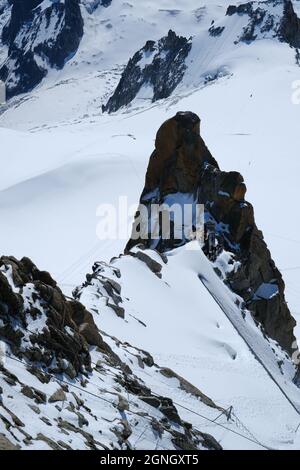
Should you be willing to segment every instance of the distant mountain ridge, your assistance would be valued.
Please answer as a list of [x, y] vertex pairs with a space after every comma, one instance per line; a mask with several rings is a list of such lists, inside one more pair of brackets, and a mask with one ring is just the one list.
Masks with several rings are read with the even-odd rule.
[[53, 2], [49, 0], [32, 0], [24, 2], [12, 0], [11, 18], [2, 31], [2, 42], [8, 46], [8, 53], [7, 58], [0, 69], [0, 77], [6, 84], [8, 98], [18, 94], [30, 91], [46, 76], [49, 68], [63, 68], [64, 64], [76, 51], [83, 35], [83, 20], [81, 14], [79, 0], [61, 0]]
[[157, 42], [148, 40], [144, 47], [137, 52], [129, 61], [122, 75], [122, 77], [113, 95], [105, 106], [103, 106], [103, 111], [113, 112], [130, 103], [138, 94], [143, 86], [149, 87], [153, 102], [168, 97], [182, 80], [186, 69], [185, 60], [189, 53], [192, 47], [191, 38], [179, 37], [175, 32], [170, 30], [167, 36], [162, 38]]
[[[30, 91], [43, 80], [51, 69], [61, 69], [76, 53], [84, 35], [91, 24], [86, 16], [101, 15], [101, 9], [108, 12], [113, 4], [112, 0], [30, 0], [22, 3], [17, 0], [2, 0], [0, 4], [0, 15], [6, 18], [8, 9], [11, 16], [2, 29], [2, 42], [7, 48], [7, 57], [0, 66], [0, 78], [6, 82], [8, 98]], [[188, 67], [187, 60], [193, 46], [190, 35], [182, 36], [175, 30], [171, 33], [166, 30], [165, 35], [155, 42], [149, 37], [144, 47], [138, 50], [128, 62], [120, 81], [112, 96], [103, 105], [103, 111], [113, 112], [131, 103], [137, 96], [149, 98], [154, 101], [170, 96], [182, 81]], [[296, 49], [300, 47], [300, 21], [295, 12], [291, 0], [265, 0], [263, 1], [252, 1], [237, 5], [229, 5], [225, 13], [225, 17], [213, 19], [205, 35], [221, 42], [234, 23], [239, 25], [239, 31], [232, 43], [232, 47], [240, 42], [250, 43], [261, 38], [278, 39]], [[107, 26], [113, 28], [113, 16]], [[140, 60], [145, 53], [148, 60]], [[200, 14], [205, 15], [205, 7]], [[133, 9], [135, 5], [130, 5], [129, 10]], [[168, 70], [172, 71], [168, 77]]]
[[[130, 59], [123, 73], [120, 81], [115, 91], [103, 107], [103, 111], [114, 112], [137, 98], [141, 98], [145, 95], [153, 102], [170, 96], [183, 79], [185, 73], [188, 67], [187, 60], [193, 44], [192, 38], [181, 38], [181, 41], [185, 41], [185, 45], [178, 48], [178, 39], [175, 32], [170, 32], [166, 38], [161, 38], [157, 45], [151, 40]], [[260, 39], [274, 39], [286, 43], [296, 49], [296, 57], [300, 54], [297, 50], [300, 46], [300, 20], [294, 10], [292, 0], [266, 0], [262, 1], [253, 1], [237, 5], [229, 5], [224, 19], [220, 18], [217, 22], [213, 21], [207, 32], [207, 36], [211, 36], [215, 41], [222, 43], [224, 37], [231, 29], [236, 32], [238, 24], [238, 32], [235, 36], [231, 45], [233, 49], [239, 42], [250, 43]], [[207, 81], [215, 80], [224, 75], [222, 71], [212, 76], [208, 76]], [[164, 93], [157, 93], [156, 83], [164, 83]], [[174, 61], [174, 71], [168, 76], [167, 70], [173, 71], [169, 61]], [[176, 55], [176, 61], [172, 56], [172, 50]], [[201, 70], [201, 59], [199, 59], [199, 70]], [[147, 54], [147, 61], [143, 58]], [[144, 87], [144, 92], [139, 91]]]

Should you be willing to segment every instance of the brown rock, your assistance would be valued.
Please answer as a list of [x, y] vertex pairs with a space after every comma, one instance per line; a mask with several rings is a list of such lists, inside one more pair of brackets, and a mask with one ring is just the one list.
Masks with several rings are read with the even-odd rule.
[[[256, 227], [253, 206], [245, 200], [246, 186], [242, 175], [236, 171], [226, 172], [220, 170], [200, 135], [200, 118], [192, 112], [180, 113], [163, 123], [157, 133], [155, 144], [155, 149], [150, 158], [145, 181], [145, 186], [141, 196], [139, 209], [136, 215], [132, 234], [139, 233], [139, 237], [132, 236], [124, 251], [134, 256], [142, 256], [130, 252], [133, 246], [156, 249], [160, 252], [164, 252], [187, 242], [180, 226], [175, 239], [174, 222], [170, 228], [169, 237], [165, 240], [162, 218], [157, 217], [159, 239], [152, 237], [148, 226], [151, 204], [163, 204], [168, 196], [172, 196], [172, 203], [183, 194], [186, 200], [191, 200], [204, 205], [207, 218], [213, 219], [217, 224], [217, 237], [226, 250], [234, 253], [236, 260], [240, 262], [240, 269], [230, 274], [227, 280], [232, 289], [243, 298], [255, 318], [263, 327], [267, 335], [276, 340], [289, 354], [293, 352], [292, 345], [295, 340], [293, 332], [295, 322], [288, 309], [284, 294], [284, 284], [281, 274], [277, 269], [261, 233]], [[278, 295], [269, 299], [257, 299], [255, 293], [261, 285], [275, 282], [278, 287]], [[142, 213], [142, 205], [146, 206], [148, 213]], [[192, 233], [194, 227], [190, 227]]]
[[0, 451], [14, 450], [18, 450], [19, 448], [19, 447], [11, 443], [12, 442], [8, 440], [5, 435], [1, 434], [0, 435]]
[[[15, 288], [19, 289], [21, 293], [15, 293], [3, 272], [0, 272], [0, 317], [5, 325], [0, 328], [1, 337], [15, 347], [14, 352], [25, 357], [32, 362], [41, 362], [47, 367], [52, 363], [55, 355], [58, 365], [65, 358], [70, 365], [70, 370], [75, 371], [75, 376], [86, 367], [90, 369], [91, 365], [87, 341], [79, 331], [80, 321], [80, 314], [76, 324], [73, 318], [81, 308], [68, 301], [48, 272], [39, 270], [29, 258], [24, 257], [19, 262], [16, 258], [2, 256], [0, 260], [0, 266], [4, 266], [11, 271], [12, 278]], [[24, 350], [20, 351], [20, 342], [24, 334], [21, 329], [26, 329], [27, 317], [36, 319], [42, 314], [36, 306], [36, 302], [40, 302], [44, 309], [44, 313], [47, 317], [46, 321], [47, 327], [34, 334], [30, 334], [30, 341]], [[26, 308], [25, 310], [22, 295], [23, 288], [29, 283], [35, 287], [30, 298], [26, 299]], [[82, 318], [83, 322], [93, 323], [92, 316], [81, 306], [84, 315]], [[18, 329], [13, 318], [17, 318]], [[62, 370], [55, 370], [54, 372], [62, 372]], [[98, 337], [97, 344], [101, 343]], [[84, 316], [89, 319], [84, 321]]]
[[95, 324], [93, 325], [89, 323], [82, 323], [84, 324], [80, 325], [79, 330], [80, 334], [84, 337], [88, 344], [92, 346], [98, 346], [100, 349], [103, 345], [103, 340]]

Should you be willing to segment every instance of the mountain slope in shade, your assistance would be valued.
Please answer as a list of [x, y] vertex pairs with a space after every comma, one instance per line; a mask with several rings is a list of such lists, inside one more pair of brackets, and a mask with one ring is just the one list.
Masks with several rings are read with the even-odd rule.
[[30, 91], [47, 75], [49, 68], [55, 68], [60, 69], [64, 67], [66, 61], [76, 52], [83, 34], [83, 22], [80, 9], [79, 0], [62, 0], [54, 2], [47, 0], [32, 0], [24, 2], [12, 1], [12, 6], [10, 19], [3, 29], [2, 34], [2, 41], [8, 48], [7, 57], [0, 70], [0, 77], [6, 84], [8, 98], [18, 94]]
[[113, 95], [103, 107], [103, 111], [113, 112], [130, 103], [136, 97], [144, 98], [139, 93], [142, 87], [149, 88], [149, 93], [153, 102], [167, 97], [171, 94], [182, 79], [186, 68], [185, 60], [191, 48], [191, 38], [178, 37], [175, 32], [170, 30], [167, 36], [162, 38], [157, 42], [148, 40], [144, 47], [137, 52], [129, 61], [122, 75], [122, 77]]

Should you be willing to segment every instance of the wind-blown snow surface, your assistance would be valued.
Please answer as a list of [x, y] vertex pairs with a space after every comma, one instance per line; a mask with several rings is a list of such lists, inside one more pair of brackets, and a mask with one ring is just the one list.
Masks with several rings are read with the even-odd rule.
[[[158, 277], [140, 260], [128, 255], [115, 260], [112, 266], [120, 270], [121, 278], [116, 279], [112, 271], [103, 273], [120, 284], [126, 319], [118, 318], [110, 307], [105, 307], [105, 297], [101, 298], [101, 283], [95, 280], [79, 290], [79, 299], [94, 315], [95, 322], [106, 331], [131, 344], [151, 350], [155, 361], [170, 367], [198, 387], [225, 409], [232, 405], [237, 418], [243, 423], [240, 429], [248, 436], [254, 435], [259, 442], [272, 448], [298, 447], [300, 435], [295, 432], [299, 416], [270, 377], [269, 372], [299, 410], [300, 400], [299, 390], [291, 383], [294, 371], [284, 354], [272, 340], [269, 345], [247, 312], [244, 319], [236, 303], [238, 299], [220, 280], [197, 243], [193, 242], [186, 246], [169, 252], [166, 265], [158, 253], [147, 249], [144, 253], [162, 265], [162, 279]], [[220, 443], [225, 448], [256, 448], [247, 441], [236, 441], [236, 437], [229, 431], [222, 434]], [[241, 334], [267, 367], [267, 372], [245, 344]], [[190, 412], [190, 417], [196, 425], [205, 424], [212, 431], [211, 426]], [[227, 317], [202, 283], [201, 279], [221, 303]], [[282, 361], [282, 375], [276, 361]]]
[[[300, 68], [295, 63], [295, 51], [285, 44], [266, 39], [247, 44], [233, 45], [233, 34], [226, 36], [220, 45], [210, 38], [203, 42], [212, 19], [223, 19], [228, 4], [237, 2], [201, 2], [196, 9], [194, 1], [126, 2], [113, 0], [110, 7], [97, 9], [91, 16], [83, 10], [85, 33], [78, 52], [62, 71], [53, 71], [32, 93], [15, 99], [2, 108], [3, 113], [0, 117], [1, 157], [0, 192], [0, 241], [2, 252], [20, 257], [29, 256], [43, 269], [50, 270], [66, 292], [82, 281], [93, 262], [98, 259], [108, 260], [123, 250], [126, 240], [97, 240], [97, 206], [102, 203], [116, 204], [120, 195], [127, 195], [130, 204], [136, 203], [143, 187], [148, 159], [153, 149], [155, 133], [162, 122], [180, 110], [195, 111], [202, 118], [201, 133], [211, 151], [223, 169], [241, 171], [248, 186], [248, 200], [253, 203], [258, 226], [262, 229], [275, 261], [282, 270], [287, 286], [287, 296], [290, 308], [296, 319], [300, 312], [299, 268], [300, 264], [300, 225], [297, 208], [300, 165], [298, 153], [300, 105], [293, 104], [293, 82], [300, 79]], [[138, 306], [144, 305], [143, 315], [155, 312], [160, 321], [143, 335], [143, 347], [155, 352], [160, 360], [199, 385], [205, 392], [225, 405], [234, 405], [241, 419], [245, 420], [255, 435], [275, 447], [300, 446], [299, 438], [294, 434], [299, 418], [251, 355], [247, 348], [197, 279], [197, 288], [184, 291], [181, 300], [177, 294], [179, 324], [162, 321], [165, 303], [157, 297], [150, 302], [144, 289], [136, 301], [137, 317], [141, 313]], [[160, 39], [170, 28], [187, 37], [197, 35], [192, 52], [195, 62], [190, 64], [184, 81], [169, 99], [153, 104], [146, 100], [137, 100], [129, 107], [114, 115], [101, 114], [101, 106], [112, 93], [129, 58], [149, 39]], [[135, 335], [135, 330], [123, 329], [124, 321], [112, 316], [103, 320], [108, 330], [117, 335]], [[142, 266], [134, 272], [128, 268], [128, 289], [138, 291], [139, 275], [151, 276]], [[225, 76], [204, 87], [203, 77], [219, 71]], [[183, 340], [182, 353], [177, 353], [179, 331], [185, 331], [184, 338], [190, 338], [191, 349], [187, 349], [187, 340]], [[193, 321], [202, 324], [201, 310], [209, 312], [201, 331], [195, 332]], [[193, 315], [189, 324], [184, 319], [192, 305]], [[237, 351], [236, 361], [228, 351]], [[151, 283], [162, 283], [152, 275]], [[185, 276], [179, 272], [177, 282]], [[165, 343], [166, 334], [171, 340]], [[153, 334], [157, 344], [153, 346]]]

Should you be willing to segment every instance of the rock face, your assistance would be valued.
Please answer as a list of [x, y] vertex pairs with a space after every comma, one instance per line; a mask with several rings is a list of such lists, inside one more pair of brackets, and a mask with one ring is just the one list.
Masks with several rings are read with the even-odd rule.
[[112, 310], [119, 318], [124, 318], [125, 312], [124, 308], [122, 306], [123, 300], [121, 296], [121, 287], [118, 281], [121, 275], [118, 269], [114, 268], [112, 265], [108, 265], [104, 262], [96, 262], [93, 267], [93, 273], [86, 276], [86, 282], [81, 286], [74, 289], [73, 295], [76, 300], [80, 301], [84, 300], [84, 297], [87, 293], [94, 298], [95, 304], [92, 308], [95, 312], [100, 297], [104, 300], [105, 306]]
[[[292, 353], [292, 344], [295, 340], [293, 332], [295, 322], [288, 309], [284, 295], [284, 283], [281, 275], [272, 259], [262, 234], [255, 224], [253, 206], [245, 200], [246, 186], [242, 176], [236, 172], [225, 172], [220, 170], [200, 135], [200, 118], [191, 112], [181, 112], [164, 123], [158, 131], [155, 143], [155, 149], [150, 158], [146, 176], [145, 186], [141, 196], [140, 204], [133, 229], [135, 236], [139, 229], [140, 237], [131, 237], [126, 248], [127, 252], [139, 244], [164, 252], [191, 240], [183, 235], [182, 227], [175, 227], [168, 240], [162, 238], [162, 221], [158, 218], [159, 229], [155, 233], [160, 235], [154, 239], [152, 230], [153, 216], [150, 211], [153, 205], [170, 205], [177, 203], [181, 207], [185, 204], [204, 204], [204, 220], [214, 224], [219, 245], [232, 254], [239, 267], [228, 274], [226, 281], [233, 291], [243, 298], [247, 307], [252, 313], [254, 318], [264, 329], [267, 335], [277, 341], [288, 353]], [[195, 230], [191, 221], [191, 233]], [[170, 224], [176, 225], [175, 218]]]
[[62, 68], [66, 62], [77, 50], [83, 35], [83, 20], [81, 14], [79, 0], [61, 0], [53, 2], [44, 2], [40, 0], [29, 0], [23, 1], [11, 0], [12, 7], [10, 20], [3, 30], [2, 35], [2, 42], [8, 46], [8, 57], [0, 69], [0, 79], [6, 82], [8, 99], [15, 95], [29, 91], [37, 85], [47, 74], [49, 68]]
[[120, 81], [114, 93], [105, 106], [103, 106], [103, 111], [113, 112], [130, 103], [139, 93], [144, 86], [146, 89], [147, 98], [151, 97], [152, 102], [168, 97], [175, 89], [182, 79], [186, 68], [185, 60], [189, 53], [191, 48], [191, 39], [179, 36], [174, 32], [170, 30], [166, 36], [157, 41], [147, 41], [144, 47], [137, 52], [129, 61], [123, 73]]
[[88, 371], [90, 367], [89, 345], [102, 345], [103, 341], [90, 313], [78, 302], [67, 300], [48, 272], [40, 271], [27, 257], [19, 261], [12, 257], [0, 257], [0, 337], [9, 343], [11, 349], [18, 357], [41, 363], [51, 372], [64, 372], [72, 378], [80, 372]]
[[[102, 106], [103, 111], [114, 112], [130, 103], [135, 99], [155, 101], [170, 96], [183, 79], [189, 63], [188, 57], [192, 46], [192, 38], [180, 37], [170, 30], [167, 36], [162, 38], [158, 42], [148, 40], [143, 48], [137, 51], [127, 64], [115, 91], [106, 104]], [[292, 0], [272, 0], [258, 1], [254, 0], [236, 5], [230, 5], [227, 10], [226, 15], [221, 22], [213, 20], [207, 32], [210, 39], [222, 42], [226, 31], [236, 31], [231, 48], [240, 42], [249, 43], [261, 39], [270, 39], [284, 42], [297, 49], [300, 45], [300, 20], [294, 10]], [[211, 75], [211, 70], [202, 70], [203, 64], [199, 61], [199, 73], [208, 72], [204, 85], [208, 82], [223, 76], [223, 72]], [[296, 59], [298, 54], [296, 50]]]
[[253, 1], [238, 5], [239, 6], [232, 5], [227, 8], [227, 16], [238, 15], [250, 18], [238, 40], [246, 42], [253, 42], [257, 37], [272, 38], [277, 38], [281, 41], [288, 43], [291, 46], [296, 48], [300, 47], [300, 20], [297, 16], [294, 10], [293, 5], [291, 0], [269, 0], [265, 1]]
[[296, 14], [294, 10], [293, 5], [291, 0], [285, 0], [284, 5], [284, 14], [281, 23], [279, 32], [280, 38], [284, 41], [288, 43], [292, 46], [298, 48], [300, 47], [300, 20]]
[[4, 10], [9, 8], [9, 0], [0, 0], [0, 16], [4, 11]]
[[[27, 258], [22, 258], [19, 262], [16, 258], [1, 256], [0, 264], [0, 449], [84, 449], [102, 450], [115, 449], [125, 450], [158, 447], [172, 450], [201, 449], [220, 450], [220, 446], [213, 436], [199, 430], [182, 418], [173, 401], [179, 392], [193, 408], [203, 412], [230, 417], [226, 410], [216, 404], [199, 390], [169, 369], [161, 369], [149, 353], [99, 331], [91, 313], [77, 301], [66, 298], [48, 272], [41, 271]], [[102, 290], [116, 307], [120, 300], [121, 288], [116, 279], [120, 277], [119, 270], [99, 262], [86, 283], [98, 289], [98, 301]], [[20, 409], [24, 409], [21, 420], [16, 414]], [[162, 391], [170, 390], [170, 396], [162, 395]], [[139, 443], [142, 431], [145, 438]]]

